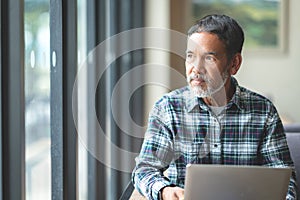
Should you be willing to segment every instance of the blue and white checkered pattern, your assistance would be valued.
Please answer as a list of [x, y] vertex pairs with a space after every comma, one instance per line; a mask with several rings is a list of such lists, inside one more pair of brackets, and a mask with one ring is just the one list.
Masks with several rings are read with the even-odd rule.
[[[149, 199], [157, 199], [159, 190], [163, 187], [170, 185], [184, 186], [185, 171], [187, 163], [193, 163], [235, 165], [260, 165], [276, 167], [295, 167], [291, 159], [284, 132], [282, 123], [274, 106], [269, 100], [262, 96], [239, 86], [236, 80], [232, 77], [232, 82], [236, 87], [234, 96], [229, 103], [225, 106], [223, 111], [217, 115], [205, 104], [201, 98], [195, 97], [192, 91], [187, 87], [179, 89], [167, 94], [158, 101], [154, 106], [149, 117], [148, 127], [139, 157], [136, 158], [136, 167], [133, 173], [133, 183], [138, 190]], [[295, 170], [293, 171], [287, 196], [287, 199], [294, 199], [296, 192]], [[162, 173], [167, 169], [167, 177]]]

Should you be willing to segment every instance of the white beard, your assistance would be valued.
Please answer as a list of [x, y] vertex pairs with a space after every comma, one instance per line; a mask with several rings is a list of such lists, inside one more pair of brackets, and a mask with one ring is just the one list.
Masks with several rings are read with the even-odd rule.
[[[210, 97], [214, 94], [219, 91], [223, 88], [229, 76], [229, 74], [225, 72], [221, 74], [222, 82], [217, 85], [217, 87], [212, 87], [211, 85], [212, 81], [205, 76], [203, 75], [197, 74], [199, 75], [193, 74], [191, 74], [191, 75], [187, 77], [187, 81], [190, 87], [194, 93], [194, 95], [200, 98]], [[207, 85], [207, 89], [205, 90], [200, 86], [193, 86], [191, 85], [191, 81], [196, 78], [199, 78], [204, 79]]]

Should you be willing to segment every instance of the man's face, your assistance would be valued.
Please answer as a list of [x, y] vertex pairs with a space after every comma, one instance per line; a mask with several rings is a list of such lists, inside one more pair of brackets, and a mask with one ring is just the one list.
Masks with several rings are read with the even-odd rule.
[[228, 65], [229, 63], [227, 57], [225, 45], [223, 43], [218, 37], [217, 35], [205, 32], [200, 33], [195, 33], [191, 35], [188, 39], [185, 66], [186, 64], [186, 74], [188, 83], [194, 92], [196, 96], [204, 98], [210, 96], [218, 91], [223, 88], [225, 82], [229, 80], [230, 73]]

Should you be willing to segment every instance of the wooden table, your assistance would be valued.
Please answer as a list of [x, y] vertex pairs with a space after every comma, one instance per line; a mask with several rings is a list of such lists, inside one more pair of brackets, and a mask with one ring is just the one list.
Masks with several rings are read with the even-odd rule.
[[146, 200], [146, 198], [139, 193], [135, 188], [130, 198], [130, 200]]

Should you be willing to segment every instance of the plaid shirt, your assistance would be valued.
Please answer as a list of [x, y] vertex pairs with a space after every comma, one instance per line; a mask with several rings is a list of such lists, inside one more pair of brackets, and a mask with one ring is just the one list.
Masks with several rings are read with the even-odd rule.
[[[184, 184], [186, 164], [191, 163], [237, 165], [260, 165], [276, 167], [290, 167], [295, 168], [291, 159], [284, 132], [282, 123], [274, 106], [269, 100], [260, 95], [239, 86], [236, 80], [232, 77], [232, 82], [236, 88], [234, 96], [231, 100], [224, 108], [222, 112], [217, 115], [204, 103], [202, 99], [194, 96], [192, 91], [187, 87], [182, 88], [169, 93], [160, 99], [154, 106], [150, 114], [147, 130], [141, 150], [140, 154], [136, 159], [136, 166], [133, 173], [132, 178], [133, 183], [140, 193], [150, 199], [157, 199], [159, 190], [164, 187], [170, 185], [176, 185], [183, 188]], [[288, 192], [287, 199], [296, 199], [296, 181], [295, 170], [293, 170]], [[168, 173], [163, 173], [166, 169]]]

